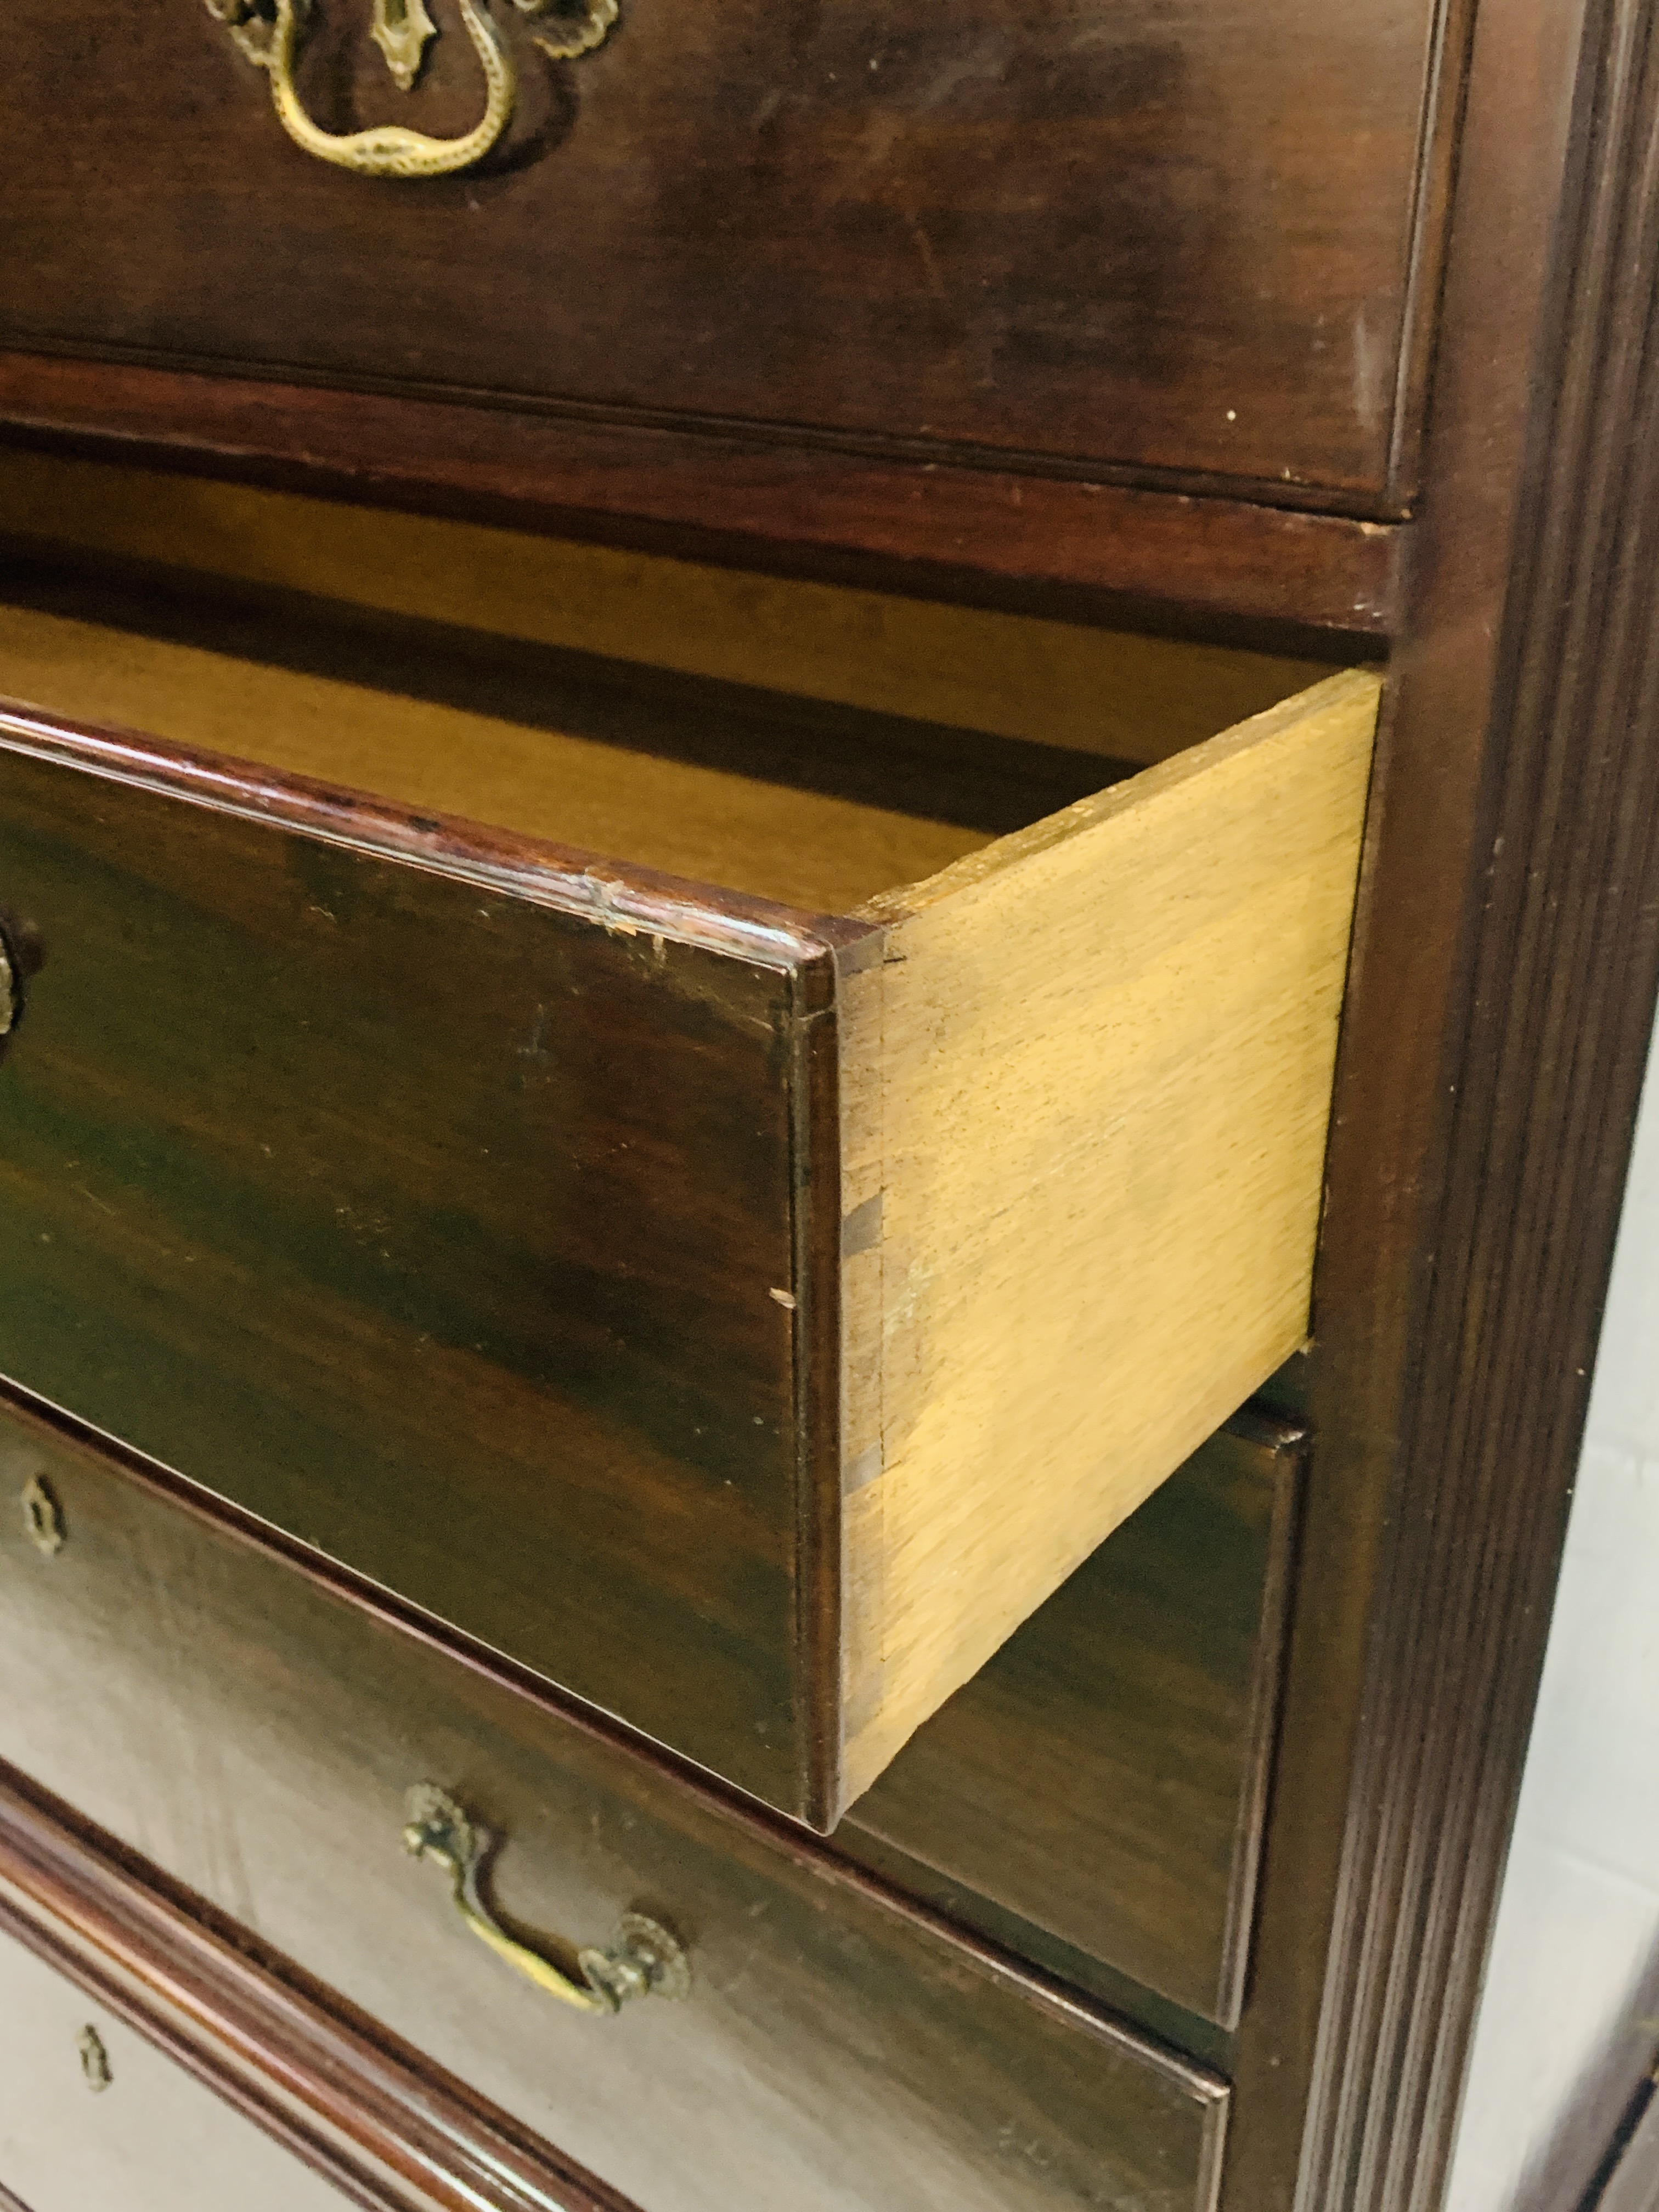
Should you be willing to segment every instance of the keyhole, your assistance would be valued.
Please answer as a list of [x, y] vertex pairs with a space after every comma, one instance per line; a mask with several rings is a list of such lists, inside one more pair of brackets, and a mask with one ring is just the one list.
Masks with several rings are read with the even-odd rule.
[[53, 1556], [63, 1548], [66, 1534], [63, 1514], [58, 1500], [45, 1476], [38, 1474], [32, 1478], [21, 1494], [21, 1502], [29, 1538], [44, 1556]]
[[84, 2079], [89, 2089], [95, 2094], [106, 2090], [112, 2082], [112, 2074], [106, 2050], [95, 2027], [88, 2023], [82, 2029], [77, 2039], [76, 2047]]

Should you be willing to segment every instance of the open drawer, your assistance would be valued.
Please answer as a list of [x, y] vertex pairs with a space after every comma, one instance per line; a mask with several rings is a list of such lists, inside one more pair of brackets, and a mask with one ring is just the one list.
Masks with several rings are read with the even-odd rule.
[[21, 1006], [0, 1082], [0, 1370], [340, 1562], [459, 1637], [545, 1676], [786, 1811], [829, 1826], [935, 1709], [1306, 1335], [1329, 1095], [1379, 683], [1368, 672], [1334, 675], [1149, 767], [554, 654], [522, 666], [507, 650], [283, 599], [210, 616], [197, 596], [50, 575], [37, 558], [14, 571], [1, 629], [0, 781], [0, 900]]

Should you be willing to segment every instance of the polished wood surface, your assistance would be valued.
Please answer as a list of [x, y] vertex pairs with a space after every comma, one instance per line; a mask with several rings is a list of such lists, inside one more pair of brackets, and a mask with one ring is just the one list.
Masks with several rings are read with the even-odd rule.
[[355, 639], [333, 615], [337, 655], [328, 653], [329, 610], [319, 610], [297, 653], [271, 623], [198, 623], [195, 638], [156, 635], [179, 607], [120, 596], [83, 578], [56, 591], [34, 572], [15, 580], [0, 611], [0, 694], [64, 719], [142, 730], [151, 738], [222, 754], [256, 750], [261, 768], [364, 791], [425, 817], [459, 817], [636, 866], [819, 912], [844, 912], [897, 881], [929, 874], [989, 841], [994, 827], [1020, 826], [1051, 797], [1064, 805], [1124, 770], [1086, 755], [964, 744], [962, 735], [845, 714], [793, 715], [789, 702], [765, 694], [721, 715], [693, 684], [666, 686], [653, 702], [649, 681], [611, 666], [593, 680], [541, 654], [520, 673], [480, 665], [476, 647], [442, 652], [411, 624]]
[[[10, 343], [395, 388], [517, 396], [639, 427], [762, 428], [785, 442], [865, 445], [916, 461], [1017, 456], [1085, 477], [1115, 470], [1390, 515], [1413, 488], [1414, 425], [1397, 418], [1428, 331], [1413, 305], [1432, 301], [1437, 247], [1417, 234], [1421, 181], [1451, 109], [1436, 105], [1438, 13], [1424, 1], [1332, 20], [1316, 0], [1211, 0], [1177, 20], [1143, 0], [1103, 27], [1080, 0], [1033, 12], [996, 0], [968, 32], [945, 0], [920, 0], [900, 21], [853, 0], [805, 18], [762, 8], [632, 15], [578, 66], [544, 69], [515, 18], [500, 33], [524, 51], [523, 98], [509, 143], [482, 172], [407, 186], [368, 183], [305, 158], [276, 127], [266, 81], [203, 13], [152, 0], [128, 10], [135, 69], [93, 0], [15, 0], [0, 118], [9, 236], [0, 328]], [[399, 119], [441, 135], [471, 125], [478, 100], [476, 58], [451, 14], [412, 97], [394, 90], [360, 10], [331, 6], [302, 57], [301, 93], [331, 128]]]
[[106, 2009], [94, 2003], [12, 1936], [0, 1933], [0, 2176], [29, 2212], [88, 2212], [92, 2206], [120, 2207], [122, 2212], [222, 2212], [232, 2203], [246, 2212], [343, 2212], [347, 2198], [276, 2145]]
[[[44, 1479], [62, 1516], [62, 1548], [40, 1552], [15, 1510], [0, 1517], [8, 1620], [28, 1628], [6, 1639], [0, 1753], [402, 2039], [654, 2212], [932, 2211], [944, 2197], [966, 2212], [1054, 2212], [1128, 2200], [1160, 2212], [1207, 2207], [1217, 2174], [1226, 2093], [1215, 2075], [1134, 2036], [1095, 2008], [897, 1896], [782, 1824], [736, 1811], [325, 1587], [46, 1425], [12, 1417], [3, 1448], [5, 1489]], [[398, 1850], [404, 1791], [428, 1779], [453, 1792], [498, 1838], [489, 1879], [498, 1910], [547, 1942], [605, 1941], [620, 1909], [635, 1906], [672, 1925], [690, 1952], [694, 1989], [683, 2003], [650, 1998], [600, 2021], [568, 2011], [514, 1974], [456, 1920], [444, 1880]]]
[[371, 507], [445, 515], [690, 560], [1054, 620], [1133, 626], [1352, 659], [1356, 639], [1375, 645], [1394, 629], [1404, 527], [1225, 498], [1196, 498], [978, 467], [915, 465], [733, 434], [651, 432], [580, 419], [0, 351], [0, 433], [13, 445], [144, 463], [179, 475], [270, 485]]
[[[1426, 2212], [1439, 2195], [1538, 1661], [1653, 982], [1651, 854], [1632, 842], [1650, 818], [1651, 377], [1652, 23], [1626, 0], [1494, 0], [1480, 7], [1462, 103], [1468, 8], [1448, 10], [1440, 114], [1462, 113], [1444, 313], [1414, 319], [1437, 362], [1420, 514], [1390, 535], [1230, 498], [1193, 500], [950, 465], [917, 477], [902, 459], [686, 432], [84, 362], [15, 356], [3, 369], [4, 410], [33, 437], [115, 442], [203, 468], [684, 551], [842, 575], [1059, 612], [1152, 593], [1158, 621], [1352, 620], [1397, 638], [1395, 709], [1384, 732], [1350, 1001], [1350, 1045], [1334, 1137], [1315, 1343], [1302, 1395], [1317, 1414], [1255, 1964], [1231, 2061], [1237, 2087], [1224, 2193], [1230, 2212]], [[1425, 171], [1424, 239], [1431, 238], [1454, 149], [1443, 131]], [[1433, 255], [1418, 264], [1420, 298], [1437, 291]]]
[[1335, 1116], [1307, 1404], [1316, 1425], [1255, 1983], [1236, 2049], [1238, 2110], [1224, 2193], [1232, 2212], [1405, 2212], [1441, 2202], [1542, 1657], [1659, 974], [1653, 549], [1659, 529], [1659, 388], [1654, 379], [1659, 52], [1652, 10], [1620, 0], [1557, 8], [1502, 0], [1478, 14], [1425, 495], [1380, 763]]
[[1259, 1850], [1268, 1800], [1304, 1431], [1247, 1411], [1234, 1419], [1139, 1510], [913, 1740], [837, 1831], [837, 1845], [858, 1855], [868, 1839], [904, 1853], [948, 1889], [952, 1911], [972, 1917], [984, 1899], [1204, 2017], [1235, 2026], [1245, 1990]]
[[[1170, 2033], [1168, 2008], [1144, 2004], [1148, 1989], [1194, 2015], [1173, 2028], [1193, 2041], [1202, 2019], [1233, 2024], [1246, 1978], [1256, 1875], [1271, 1777], [1297, 1500], [1307, 1440], [1296, 1425], [1246, 1410], [1199, 1451], [915, 1737], [836, 1833], [835, 1851], [941, 1904], [955, 1921], [1042, 1956], [1045, 1935], [1068, 1948], [1064, 1970], [1074, 1978], [1088, 1959], [1106, 1968], [1106, 1996]], [[9, 1617], [33, 1656], [11, 1666], [18, 1704], [36, 1709], [30, 1740], [57, 1733], [56, 1786], [76, 1800], [100, 1786], [85, 1746], [76, 1751], [80, 1598], [65, 1605], [36, 1574], [16, 1495], [55, 1461], [57, 1435], [13, 1399], [0, 1450], [0, 1585]], [[398, 1617], [460, 1660], [544, 1700], [550, 1694], [531, 1677], [399, 1608]], [[359, 1603], [385, 1610], [385, 1594], [291, 1545], [281, 1556]], [[639, 1756], [641, 1745], [585, 1709], [563, 1705], [573, 1722]], [[131, 1479], [176, 1497], [180, 1486], [137, 1461]], [[138, 1624], [130, 1641], [141, 1676], [155, 1671]], [[0, 1756], [24, 1757], [19, 1736], [0, 1730]], [[714, 1786], [675, 1760], [681, 1786]]]
[[811, 1220], [792, 1204], [792, 1054], [823, 945], [775, 908], [699, 906], [672, 890], [559, 866], [556, 854], [215, 765], [173, 767], [153, 749], [76, 740], [40, 759], [15, 721], [3, 763], [6, 899], [39, 926], [47, 953], [5, 1081], [1, 1338], [9, 1373], [777, 1802], [796, 1806], [804, 1790], [794, 1677], [796, 1384], [792, 1316], [768, 1292], [792, 1283]]

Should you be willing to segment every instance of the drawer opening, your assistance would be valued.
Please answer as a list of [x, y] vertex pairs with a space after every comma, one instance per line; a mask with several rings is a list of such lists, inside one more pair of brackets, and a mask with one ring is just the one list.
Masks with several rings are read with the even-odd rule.
[[1266, 653], [879, 597], [206, 483], [15, 452], [0, 455], [6, 562], [0, 573], [0, 695], [90, 725], [116, 726], [364, 792], [422, 813], [456, 817], [817, 913], [848, 914], [1298, 692], [1328, 672], [1322, 665]]
[[[312, 605], [267, 614], [206, 608], [178, 593], [35, 570], [0, 581], [0, 696], [68, 720], [128, 730], [366, 793], [422, 816], [453, 817], [819, 914], [849, 914], [1136, 773], [1143, 763], [544, 648], [505, 646], [486, 654], [476, 640]], [[1161, 745], [1168, 729], [1146, 725], [1147, 745]], [[1279, 696], [1300, 690], [1295, 670]]]
[[943, 610], [253, 492], [0, 458], [9, 544], [0, 590], [0, 904], [35, 925], [49, 951], [0, 1085], [0, 1370], [512, 1661], [803, 1820], [830, 1827], [938, 1708], [1307, 1337], [1327, 1128], [1380, 681], [1255, 653]]

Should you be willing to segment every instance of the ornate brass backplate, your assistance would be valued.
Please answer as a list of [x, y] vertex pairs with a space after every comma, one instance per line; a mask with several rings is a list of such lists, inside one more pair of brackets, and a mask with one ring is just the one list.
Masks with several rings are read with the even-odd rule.
[[[276, 115], [294, 143], [318, 159], [361, 175], [410, 179], [453, 173], [475, 166], [501, 140], [514, 112], [519, 80], [512, 52], [489, 15], [489, 0], [456, 0], [461, 20], [483, 74], [485, 111], [475, 128], [455, 139], [437, 139], [400, 125], [384, 125], [345, 134], [326, 131], [313, 121], [301, 104], [295, 82], [295, 63], [305, 36], [325, 0], [204, 0], [209, 13], [226, 27], [245, 58], [269, 73]], [[529, 42], [553, 60], [573, 60], [601, 45], [618, 17], [618, 0], [584, 0], [584, 11], [572, 16], [558, 0], [512, 0], [517, 14], [536, 24]], [[440, 33], [423, 0], [374, 0], [369, 33], [400, 89], [414, 89], [429, 44]]]

